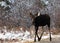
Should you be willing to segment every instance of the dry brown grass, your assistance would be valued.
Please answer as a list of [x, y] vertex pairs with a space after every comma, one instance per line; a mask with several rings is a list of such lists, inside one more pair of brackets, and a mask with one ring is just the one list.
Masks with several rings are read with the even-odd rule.
[[51, 30], [52, 34], [60, 34], [60, 29], [58, 28], [54, 29]]

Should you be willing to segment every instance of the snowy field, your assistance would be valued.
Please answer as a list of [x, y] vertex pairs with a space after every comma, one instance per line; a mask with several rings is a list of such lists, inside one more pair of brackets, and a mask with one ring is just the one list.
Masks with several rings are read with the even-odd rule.
[[[59, 43], [60, 41], [60, 35], [52, 35], [52, 41], [50, 42], [49, 39], [49, 34], [47, 34], [43, 36], [41, 41], [39, 42], [38, 41], [36, 42], [32, 41], [34, 40], [34, 37], [31, 37], [30, 31], [29, 33], [27, 30], [25, 32], [21, 31], [15, 31], [17, 32], [10, 31], [12, 32], [7, 32], [5, 29], [4, 32], [0, 32], [0, 43], [55, 43]], [[33, 34], [33, 36], [34, 36], [34, 35]]]
[[[44, 34], [40, 42], [36, 41], [38, 42], [34, 42], [34, 31], [31, 31], [32, 33], [31, 35], [30, 31], [26, 31], [28, 30], [23, 31], [23, 28], [19, 28], [20, 30], [19, 31], [15, 31], [11, 30], [12, 31], [7, 31], [6, 27], [5, 29], [0, 29], [0, 43], [55, 43], [59, 43], [60, 41], [60, 34], [54, 35], [56, 34], [52, 35], [52, 41], [50, 42], [49, 39], [49, 33], [48, 35], [45, 31]], [[39, 34], [40, 36], [40, 33]]]

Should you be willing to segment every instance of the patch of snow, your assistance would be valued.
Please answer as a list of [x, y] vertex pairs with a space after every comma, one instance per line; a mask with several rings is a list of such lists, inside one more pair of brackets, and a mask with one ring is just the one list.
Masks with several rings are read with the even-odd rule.
[[11, 6], [6, 4], [6, 2], [2, 1], [1, 0], [0, 4], [3, 8], [4, 6], [4, 9], [7, 7], [11, 8]]
[[30, 35], [30, 31], [29, 33], [26, 29], [25, 35]]
[[5, 32], [5, 34], [1, 33], [0, 34], [0, 39], [9, 39], [7, 40], [14, 39], [18, 39], [16, 38], [20, 39], [18, 38], [24, 39], [29, 38], [27, 37], [31, 34], [27, 31], [23, 33], [21, 32], [16, 33], [10, 32]]
[[[35, 40], [34, 39], [34, 37], [32, 38], [30, 38], [30, 32], [26, 30], [25, 32], [16, 32], [18, 33], [10, 32], [0, 33], [0, 39], [6, 40], [5, 39], [11, 40], [16, 39], [21, 40], [28, 41], [26, 40], [31, 41]], [[60, 35], [52, 35], [52, 38], [60, 38]], [[49, 38], [49, 34], [45, 36], [42, 36], [42, 39], [45, 39]], [[23, 42], [24, 41], [22, 41], [22, 42]]]
[[44, 4], [48, 5], [49, 3], [49, 1], [47, 0], [42, 0], [40, 1], [44, 2]]
[[4, 35], [2, 34], [4, 33], [0, 33], [0, 39], [5, 39]]
[[47, 0], [45, 3], [46, 5], [50, 3], [48, 2]]
[[8, 32], [4, 35], [5, 37], [5, 38], [10, 40], [13, 35], [11, 35], [13, 34]]
[[7, 5], [6, 2], [2, 1], [0, 2], [1, 6], [6, 6]]
[[46, 39], [50, 37], [48, 36], [43, 36], [42, 39]]

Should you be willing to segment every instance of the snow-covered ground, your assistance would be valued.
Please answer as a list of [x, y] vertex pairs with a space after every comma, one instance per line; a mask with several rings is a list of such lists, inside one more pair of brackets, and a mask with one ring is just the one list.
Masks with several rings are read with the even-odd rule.
[[[7, 31], [6, 27], [3, 27], [6, 29], [1, 29], [0, 32], [0, 40], [2, 43], [1, 39], [2, 41], [3, 39], [3, 43], [6, 43], [4, 41], [7, 40], [11, 42], [12, 41], [15, 40], [13, 41], [18, 40], [17, 43], [19, 42], [22, 43], [31, 43], [29, 42], [33, 43], [34, 39], [34, 32], [32, 32], [32, 34], [28, 31], [27, 30], [25, 31], [24, 32], [22, 28], [20, 28], [20, 31], [16, 31], [10, 30], [12, 31]], [[47, 40], [48, 39], [49, 41], [49, 34], [45, 34], [47, 33], [45, 31], [44, 33], [45, 35], [42, 36], [42, 40]], [[59, 37], [60, 39], [60, 35], [52, 35], [52, 39], [56, 39], [60, 40]], [[14, 42], [14, 43], [15, 43], [16, 42]], [[10, 40], [11, 40], [11, 41], [10, 41]]]
[[29, 38], [30, 34], [28, 31], [23, 32], [19, 32], [17, 31], [15, 32], [6, 32], [0, 33], [0, 39], [6, 40], [5, 39], [11, 40], [16, 39], [24, 39]]
[[[25, 32], [21, 30], [22, 31], [14, 31], [16, 32], [12, 31], [8, 32], [7, 30], [3, 30], [3, 31], [2, 33], [0, 29], [0, 42], [3, 43], [36, 43], [32, 41], [34, 41], [34, 34], [32, 38], [30, 32], [26, 30]], [[43, 41], [47, 42], [46, 41], [44, 40], [49, 40], [49, 34], [44, 33], [47, 35], [43, 35], [42, 40], [39, 42], [37, 40], [37, 43], [44, 43]], [[52, 39], [55, 40], [56, 39], [60, 40], [59, 37], [60, 39], [60, 35], [52, 35]], [[48, 43], [50, 43], [50, 41], [48, 41]], [[6, 41], [7, 38], [8, 41]], [[54, 42], [53, 40], [52, 43]], [[2, 40], [3, 40], [3, 41], [2, 42]], [[16, 40], [17, 40], [17, 41], [16, 42]]]
[[[0, 31], [0, 39], [5, 40], [5, 39], [12, 40], [16, 39], [21, 40], [26, 40], [33, 41], [34, 37], [32, 39], [31, 36], [30, 32], [29, 32], [26, 30], [25, 32], [21, 31], [12, 32], [14, 31], [8, 32], [5, 30], [5, 32], [1, 33]], [[49, 38], [49, 34], [44, 36], [43, 35], [42, 40], [45, 39]], [[52, 35], [52, 38], [60, 38], [60, 35]]]

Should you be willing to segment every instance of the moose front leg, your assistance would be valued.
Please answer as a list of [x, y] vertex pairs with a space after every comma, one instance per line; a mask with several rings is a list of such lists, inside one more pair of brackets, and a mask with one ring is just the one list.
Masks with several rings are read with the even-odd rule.
[[38, 38], [39, 41], [39, 37], [37, 31], [38, 33], [38, 27], [35, 27], [35, 35], [34, 42], [36, 42], [36, 35]]
[[35, 35], [34, 42], [36, 42], [36, 29], [35, 31]]
[[44, 32], [43, 26], [42, 25], [42, 30], [43, 30], [39, 39], [39, 41], [40, 41]]

